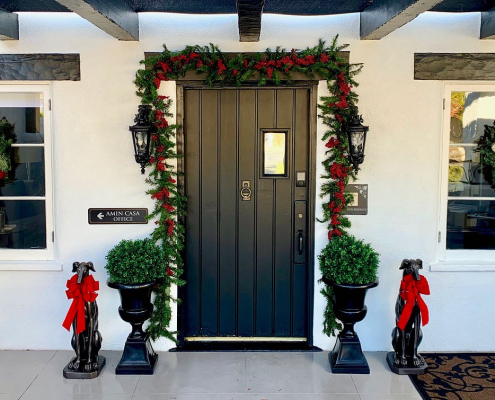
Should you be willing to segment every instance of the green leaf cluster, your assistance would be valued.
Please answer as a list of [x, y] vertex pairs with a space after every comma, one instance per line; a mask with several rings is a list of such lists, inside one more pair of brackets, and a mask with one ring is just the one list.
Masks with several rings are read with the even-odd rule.
[[343, 329], [343, 325], [337, 319], [333, 307], [333, 301], [334, 295], [332, 286], [323, 285], [325, 286], [319, 291], [324, 297], [326, 301], [326, 305], [324, 310], [323, 333], [330, 337], [330, 336], [334, 336]]
[[[376, 281], [379, 264], [379, 255], [369, 244], [357, 239], [352, 235], [344, 235], [337, 237], [333, 237], [322, 251], [318, 257], [320, 262], [320, 270], [323, 277], [338, 284], [354, 284], [359, 285], [372, 283]], [[332, 287], [325, 285], [321, 291], [322, 295], [326, 298], [326, 305], [324, 313], [324, 327], [323, 332], [328, 336], [335, 336], [337, 332], [341, 330], [342, 326], [336, 318], [333, 308], [333, 291]]]
[[485, 125], [484, 135], [478, 140], [477, 145], [475, 151], [480, 153], [480, 162], [484, 179], [488, 182], [493, 189], [495, 189], [495, 152], [494, 148], [495, 144], [495, 120], [493, 126]]
[[320, 262], [320, 271], [325, 278], [339, 284], [368, 284], [374, 282], [377, 277], [377, 271], [379, 264], [379, 255], [369, 244], [357, 239], [352, 235], [343, 236], [332, 238], [318, 257]]
[[146, 238], [147, 239], [127, 240], [123, 240], [111, 249], [106, 256], [106, 267], [111, 283], [130, 284], [134, 284], [154, 282], [160, 280], [165, 274], [163, 263], [164, 253], [161, 247], [156, 245], [153, 240]]
[[4, 116], [0, 121], [0, 170], [7, 175], [5, 178], [0, 180], [0, 185], [2, 186], [13, 181], [15, 178], [15, 170], [18, 164], [12, 146], [17, 140], [17, 137], [15, 133], [15, 126], [9, 122]]

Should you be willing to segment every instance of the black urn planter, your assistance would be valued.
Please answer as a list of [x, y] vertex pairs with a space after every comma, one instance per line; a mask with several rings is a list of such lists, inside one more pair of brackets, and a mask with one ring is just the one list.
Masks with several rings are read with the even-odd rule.
[[121, 305], [119, 308], [120, 317], [126, 322], [131, 324], [132, 330], [126, 341], [122, 357], [115, 371], [117, 375], [152, 375], [155, 367], [158, 356], [153, 350], [148, 333], [144, 332], [142, 326], [144, 322], [150, 318], [153, 308], [151, 301], [152, 290], [158, 285], [158, 282], [145, 283], [141, 284], [123, 284], [113, 283], [107, 280], [107, 285], [112, 288], [118, 289], [121, 299]]
[[358, 337], [354, 330], [354, 324], [364, 319], [367, 312], [367, 308], [365, 304], [365, 299], [368, 289], [375, 288], [378, 284], [378, 280], [370, 284], [362, 285], [353, 285], [337, 284], [323, 277], [322, 281], [327, 285], [332, 286], [334, 294], [333, 303], [335, 315], [343, 324], [343, 329], [338, 335], [333, 351], [329, 355], [329, 359], [331, 367], [333, 373], [369, 374], [370, 370], [366, 359], [362, 351], [361, 345]]

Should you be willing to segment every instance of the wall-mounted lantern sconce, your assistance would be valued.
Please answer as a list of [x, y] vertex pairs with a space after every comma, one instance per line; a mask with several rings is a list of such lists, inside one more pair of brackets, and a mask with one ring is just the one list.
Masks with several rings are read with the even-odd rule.
[[347, 130], [348, 135], [349, 151], [349, 156], [350, 160], [353, 165], [356, 172], [358, 167], [364, 160], [364, 154], [366, 138], [366, 135], [370, 127], [362, 125], [363, 120], [362, 116], [355, 115]]
[[136, 114], [134, 121], [135, 125], [128, 127], [132, 134], [136, 162], [141, 165], [141, 173], [144, 174], [146, 165], [150, 159], [150, 144], [151, 140], [152, 126], [149, 120], [149, 115], [151, 111], [151, 105], [139, 105], [138, 110], [138, 114]]

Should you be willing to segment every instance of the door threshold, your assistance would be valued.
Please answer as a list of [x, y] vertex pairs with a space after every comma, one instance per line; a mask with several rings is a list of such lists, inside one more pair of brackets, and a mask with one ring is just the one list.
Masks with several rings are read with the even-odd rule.
[[184, 340], [186, 342], [269, 342], [273, 343], [282, 342], [307, 342], [307, 337], [240, 337], [236, 336], [228, 337], [225, 336], [221, 337], [212, 337], [196, 336], [194, 337], [185, 337]]
[[259, 341], [211, 341], [207, 342], [203, 341], [188, 341], [183, 344], [169, 350], [171, 352], [270, 352], [274, 351], [279, 352], [319, 352], [323, 350], [315, 346], [310, 345], [306, 342], [282, 341], [273, 342]]

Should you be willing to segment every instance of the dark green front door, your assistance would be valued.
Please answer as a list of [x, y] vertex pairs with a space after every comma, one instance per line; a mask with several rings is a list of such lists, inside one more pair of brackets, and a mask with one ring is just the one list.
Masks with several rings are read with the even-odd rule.
[[185, 315], [184, 340], [239, 338], [245, 340], [278, 340], [282, 338], [308, 339], [308, 221], [309, 123], [310, 89], [304, 87], [276, 89], [184, 89], [185, 182], [188, 201], [188, 213], [186, 223], [186, 280], [184, 309]]

